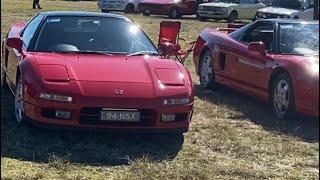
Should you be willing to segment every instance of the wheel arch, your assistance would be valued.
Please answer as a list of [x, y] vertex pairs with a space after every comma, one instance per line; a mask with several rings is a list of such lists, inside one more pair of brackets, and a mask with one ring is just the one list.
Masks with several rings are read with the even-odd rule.
[[231, 15], [234, 11], [237, 15], [237, 18], [239, 14], [238, 13], [237, 9], [233, 9], [231, 10], [229, 15]]
[[132, 6], [135, 10], [135, 4], [134, 6], [133, 2], [129, 2], [126, 6], [126, 8], [130, 6]]

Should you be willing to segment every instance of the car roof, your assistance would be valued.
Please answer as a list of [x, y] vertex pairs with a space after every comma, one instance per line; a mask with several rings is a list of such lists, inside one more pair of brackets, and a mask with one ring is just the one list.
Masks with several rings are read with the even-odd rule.
[[319, 21], [308, 21], [296, 19], [289, 19], [280, 18], [276, 19], [262, 19], [257, 21], [267, 22], [280, 23], [296, 23], [311, 24], [319, 24]]
[[45, 12], [40, 12], [39, 14], [46, 16], [54, 17], [55, 16], [65, 16], [84, 17], [89, 17], [87, 16], [94, 17], [102, 17], [117, 18], [124, 19], [128, 20], [128, 18], [124, 16], [115, 14], [105, 13], [96, 12], [82, 11], [47, 11]]

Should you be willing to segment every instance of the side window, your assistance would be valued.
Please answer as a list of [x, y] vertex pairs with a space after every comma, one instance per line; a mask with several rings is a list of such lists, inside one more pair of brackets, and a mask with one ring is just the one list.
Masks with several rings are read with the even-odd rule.
[[246, 31], [242, 37], [240, 37], [240, 41], [244, 43], [258, 42], [262, 41], [265, 45], [265, 46], [268, 51], [272, 51], [274, 48], [275, 41], [274, 40], [274, 33], [275, 29], [273, 23], [267, 22], [258, 22], [256, 25]]
[[308, 0], [309, 2], [309, 4], [307, 8], [314, 8], [314, 0]]
[[30, 22], [24, 30], [22, 36], [23, 41], [25, 46], [28, 47], [37, 29], [43, 18], [43, 16], [42, 15], [38, 15], [38, 16], [31, 20]]
[[250, 2], [250, 0], [240, 0], [240, 4], [249, 4]]
[[310, 4], [310, 6], [314, 6], [314, 0], [309, 0]]

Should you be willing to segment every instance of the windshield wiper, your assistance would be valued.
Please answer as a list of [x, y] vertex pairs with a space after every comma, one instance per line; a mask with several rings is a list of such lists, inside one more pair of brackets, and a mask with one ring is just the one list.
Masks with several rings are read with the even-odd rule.
[[112, 56], [114, 55], [112, 54], [99, 51], [91, 51], [85, 50], [87, 51], [54, 51], [54, 53], [68, 53], [83, 54], [98, 54]]
[[135, 56], [150, 55], [159, 55], [158, 52], [152, 51], [140, 51], [138, 52], [133, 53], [126, 55], [129, 56]]

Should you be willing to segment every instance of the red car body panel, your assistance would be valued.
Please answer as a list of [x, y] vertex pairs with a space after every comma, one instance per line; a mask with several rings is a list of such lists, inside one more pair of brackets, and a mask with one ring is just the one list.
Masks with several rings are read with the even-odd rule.
[[140, 2], [138, 6], [138, 11], [142, 13], [143, 13], [147, 10], [151, 11], [150, 12], [150, 14], [161, 15], [167, 15], [175, 8], [177, 8], [179, 11], [181, 15], [189, 15], [196, 14], [197, 12], [197, 1], [195, 0], [182, 0], [178, 2], [174, 0], [145, 0], [141, 2]]
[[[5, 56], [5, 72], [7, 76], [7, 82], [12, 89], [16, 86], [17, 71], [20, 71], [23, 79], [23, 86], [24, 112], [26, 116], [36, 123], [48, 125], [64, 125], [72, 127], [91, 128], [102, 128], [116, 130], [132, 130], [171, 131], [182, 130], [182, 132], [188, 131], [190, 121], [192, 116], [193, 108], [194, 89], [190, 73], [179, 63], [171, 60], [163, 59], [157, 56], [134, 56], [130, 57], [119, 55], [109, 56], [103, 55], [81, 54], [61, 54], [34, 52], [27, 52], [24, 46], [21, 55], [13, 48], [7, 46], [4, 39], [3, 51], [6, 51]], [[81, 119], [99, 114], [86, 114], [85, 109], [90, 109], [94, 112], [103, 108], [124, 109], [136, 109], [140, 110], [145, 120], [139, 123], [123, 122], [103, 122], [96, 120], [93, 122], [81, 121]], [[43, 110], [53, 110], [71, 111], [73, 117], [69, 120], [64, 120], [53, 118], [48, 118], [43, 114]], [[40, 99], [41, 92], [67, 96], [71, 96], [73, 99], [72, 103], [57, 102]], [[190, 97], [190, 103], [183, 105], [176, 105], [166, 106], [162, 104], [165, 98], [179, 98]], [[7, 38], [16, 37], [20, 37], [20, 33], [26, 23], [18, 23], [13, 25], [8, 34]], [[179, 120], [172, 122], [163, 122], [161, 119], [163, 113], [170, 114], [177, 114]], [[119, 95], [114, 91], [121, 89], [123, 93]]]
[[[206, 50], [210, 50], [214, 60], [213, 65], [214, 65], [213, 70], [215, 74], [215, 81], [221, 84], [246, 94], [257, 98], [265, 102], [269, 102], [269, 91], [272, 73], [280, 69], [288, 72], [293, 82], [296, 111], [305, 114], [315, 116], [319, 116], [319, 76], [312, 76], [308, 73], [306, 59], [311, 57], [288, 55], [280, 55], [267, 53], [266, 56], [262, 56], [255, 52], [248, 50], [248, 46], [233, 39], [228, 34], [220, 32], [216, 29], [208, 28], [201, 32], [197, 40], [193, 56], [196, 72], [199, 73], [199, 61], [202, 53]], [[220, 54], [226, 54], [224, 64]], [[318, 56], [313, 58], [319, 59]]]

